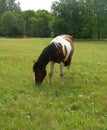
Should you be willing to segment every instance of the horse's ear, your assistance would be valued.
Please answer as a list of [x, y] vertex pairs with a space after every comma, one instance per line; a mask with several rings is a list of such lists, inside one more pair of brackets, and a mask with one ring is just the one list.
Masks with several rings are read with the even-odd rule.
[[33, 60], [33, 64], [34, 63], [37, 61]]

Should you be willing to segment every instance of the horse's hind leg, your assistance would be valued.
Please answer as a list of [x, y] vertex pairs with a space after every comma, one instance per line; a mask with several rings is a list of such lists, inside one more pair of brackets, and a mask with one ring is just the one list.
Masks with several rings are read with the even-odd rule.
[[50, 85], [52, 80], [53, 74], [54, 64], [55, 63], [51, 61], [50, 63], [50, 67], [49, 78], [49, 83]]
[[63, 78], [63, 71], [64, 63], [62, 62], [60, 62], [60, 74], [62, 85], [64, 83]]

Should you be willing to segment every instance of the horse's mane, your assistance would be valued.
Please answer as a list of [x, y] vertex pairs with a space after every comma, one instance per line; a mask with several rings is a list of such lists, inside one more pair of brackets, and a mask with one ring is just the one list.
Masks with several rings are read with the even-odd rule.
[[51, 44], [44, 48], [37, 61], [39, 67], [45, 67], [48, 63], [50, 60], [52, 56], [57, 50], [57, 49], [54, 43], [51, 43]]

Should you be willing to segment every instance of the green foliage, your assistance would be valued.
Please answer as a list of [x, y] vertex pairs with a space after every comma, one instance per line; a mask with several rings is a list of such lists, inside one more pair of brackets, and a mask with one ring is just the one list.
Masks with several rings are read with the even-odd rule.
[[[91, 38], [98, 39], [106, 39], [107, 37], [106, 33], [107, 27], [106, 20], [107, 22], [107, 1], [105, 0], [100, 1], [100, 0], [64, 0], [59, 0], [59, 2], [54, 2], [52, 6], [52, 12], [54, 13], [55, 17], [52, 28], [54, 30], [55, 34], [56, 35], [62, 33], [68, 32], [68, 33], [73, 35], [73, 37], [78, 38], [84, 38], [93, 39]], [[56, 30], [56, 29], [58, 25], [60, 29]], [[63, 28], [62, 26], [63, 24]], [[64, 29], [65, 27], [65, 31]]]
[[[2, 38], [4, 39], [0, 39], [0, 129], [3, 130], [56, 130], [107, 130], [107, 44], [104, 42], [90, 41], [75, 41], [75, 50], [71, 66], [71, 74], [69, 79], [67, 76], [67, 71], [65, 67], [64, 72], [64, 84], [61, 83], [59, 76], [59, 66], [55, 63], [54, 76], [50, 87], [45, 80], [40, 87], [34, 85], [33, 78], [33, 73], [32, 68], [33, 64], [33, 60], [37, 59], [40, 54], [42, 50], [52, 39], [41, 38], [31, 39], [6, 39]], [[47, 66], [47, 77], [48, 79], [49, 66]]]
[[19, 1], [17, 4], [16, 1], [17, 0], [0, 0], [0, 36], [11, 36], [13, 37], [18, 36], [22, 36], [23, 34], [23, 19], [20, 13], [21, 11], [20, 5]]
[[0, 0], [0, 18], [1, 16], [6, 10], [6, 0]]
[[[107, 39], [107, 0], [61, 0], [53, 2], [51, 8], [52, 13], [45, 10], [32, 11], [34, 10], [21, 11], [19, 1], [17, 4], [16, 0], [0, 0], [0, 23], [2, 23], [2, 25], [0, 25], [0, 36], [5, 35], [5, 36], [9, 36], [10, 32], [12, 32], [18, 28], [14, 24], [14, 30], [11, 29], [13, 29], [13, 28], [8, 27], [9, 25], [8, 23], [6, 27], [5, 26], [5, 22], [3, 25], [2, 19], [1, 19], [7, 11], [11, 11], [11, 12], [19, 14], [17, 20], [19, 21], [19, 15], [21, 15], [20, 17], [23, 17], [24, 21], [24, 32], [21, 30], [23, 30], [20, 23], [20, 27], [18, 26], [19, 30], [17, 34], [16, 32], [18, 31], [15, 31], [15, 36], [19, 37], [19, 33], [23, 38], [23, 36], [32, 37], [47, 37], [54, 36], [62, 34], [67, 34], [65, 33], [72, 35], [74, 38], [79, 39], [101, 39], [99, 40]], [[2, 29], [7, 27], [8, 29], [8, 33]], [[15, 23], [14, 22], [14, 18], [11, 18], [11, 22]], [[14, 37], [14, 33], [11, 33], [12, 34], [10, 35]]]
[[8, 11], [4, 13], [1, 18], [1, 29], [3, 33], [3, 35], [12, 37], [21, 36], [24, 34], [24, 21], [23, 17], [19, 14], [12, 12]]
[[0, 0], [0, 18], [2, 14], [6, 11], [19, 12], [21, 11], [20, 5], [19, 1], [17, 4], [16, 1], [17, 0]]
[[45, 10], [39, 10], [36, 12], [37, 24], [37, 31], [36, 32], [37, 36], [42, 37], [49, 37], [51, 34], [50, 25], [49, 27], [50, 22], [52, 19], [52, 14]]
[[[27, 11], [22, 12], [23, 18], [24, 16], [25, 24], [25, 35], [29, 37], [33, 35], [32, 32], [33, 34], [33, 30], [31, 29], [34, 29], [30, 27], [35, 27], [35, 22], [36, 24], [35, 17], [35, 11], [31, 10], [27, 10]], [[32, 18], [33, 18], [33, 19], [32, 20]]]

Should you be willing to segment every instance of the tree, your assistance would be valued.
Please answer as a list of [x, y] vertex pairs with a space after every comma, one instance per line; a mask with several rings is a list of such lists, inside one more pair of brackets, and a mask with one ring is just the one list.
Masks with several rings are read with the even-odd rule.
[[20, 4], [19, 2], [17, 3], [16, 4], [16, 0], [0, 0], [0, 16], [6, 11], [19, 12], [21, 11]]
[[20, 14], [8, 11], [4, 13], [1, 18], [1, 25], [2, 35], [11, 37], [15, 37], [22, 36], [24, 33], [24, 20], [22, 16]]
[[51, 31], [49, 25], [52, 18], [51, 12], [50, 14], [48, 11], [44, 10], [39, 10], [36, 12], [32, 10], [26, 10], [28, 11], [24, 11], [23, 14], [24, 19], [26, 24], [25, 25], [25, 35], [29, 37], [36, 37], [34, 36], [39, 37], [49, 37], [51, 35]]
[[107, 38], [107, 4], [107, 0], [59, 0], [59, 2], [53, 2], [52, 7], [52, 11], [55, 17], [51, 25], [52, 31], [53, 29], [53, 34], [55, 35], [63, 33], [67, 33], [66, 32], [70, 34], [74, 37], [79, 39], [80, 38], [86, 38], [90, 39], [95, 38], [100, 39]]
[[97, 0], [93, 0], [93, 6], [94, 10], [93, 8], [94, 12], [94, 36], [95, 38], [100, 39], [107, 38], [107, 0], [101, 0], [103, 1]]
[[6, 10], [6, 0], [0, 0], [0, 18], [1, 16]]
[[[20, 13], [21, 12], [20, 3], [18, 2], [18, 3], [16, 3], [16, 0], [0, 0], [0, 22], [1, 22], [1, 25], [5, 25], [1, 22], [1, 18], [2, 16], [6, 11], [17, 12], [17, 13]], [[2, 35], [6, 33], [2, 32], [4, 30], [5, 27], [2, 26], [0, 26], [0, 35]], [[7, 19], [7, 22], [8, 22], [8, 19]], [[10, 18], [8, 17], [8, 18]], [[9, 20], [11, 20], [9, 19]], [[8, 35], [6, 34], [6, 35]], [[3, 16], [4, 17], [4, 16]]]
[[54, 30], [57, 32], [54, 32], [56, 36], [59, 33], [67, 33], [71, 34], [75, 37], [78, 37], [78, 33], [76, 32], [78, 32], [80, 28], [79, 24], [80, 26], [79, 8], [80, 10], [79, 6], [78, 1], [74, 0], [61, 0], [58, 2], [54, 2], [52, 5], [52, 12], [54, 13], [55, 17], [54, 21], [53, 22], [52, 30], [56, 29]]
[[36, 13], [36, 18], [37, 22], [36, 31], [37, 36], [42, 37], [49, 37], [51, 34], [50, 26], [49, 26], [52, 19], [52, 17], [51, 13], [47, 12], [49, 11], [43, 10], [38, 10]]
[[93, 38], [93, 26], [94, 24], [93, 15], [92, 11], [93, 13], [93, 4], [92, 0], [86, 0], [86, 2], [83, 2], [82, 5], [81, 18], [82, 18], [81, 33], [81, 37], [86, 39], [90, 39]]
[[[31, 10], [27, 10], [27, 11], [22, 12], [23, 17], [25, 21], [25, 35], [29, 37], [33, 36], [32, 32], [31, 29], [32, 31], [31, 25], [32, 27], [32, 23], [34, 24], [35, 19], [34, 21], [35, 15], [35, 11]], [[33, 21], [32, 20], [33, 17]], [[31, 21], [32, 21], [32, 22], [31, 22]]]
[[35, 17], [31, 17], [29, 20], [30, 28], [30, 36], [33, 37], [37, 36], [36, 31], [37, 33], [36, 27], [37, 29], [37, 21]]

